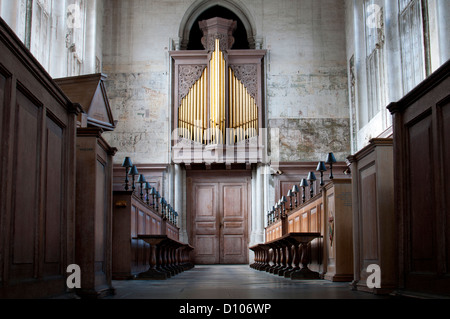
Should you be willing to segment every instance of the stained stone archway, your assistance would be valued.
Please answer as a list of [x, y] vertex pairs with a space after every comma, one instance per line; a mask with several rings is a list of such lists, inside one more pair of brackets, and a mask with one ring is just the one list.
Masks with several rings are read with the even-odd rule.
[[241, 1], [237, 0], [197, 0], [187, 10], [180, 24], [179, 35], [179, 42], [176, 49], [182, 50], [186, 50], [189, 42], [190, 32], [194, 24], [202, 13], [211, 8], [217, 6], [223, 7], [231, 11], [239, 18], [247, 32], [247, 37], [250, 49], [261, 49], [261, 41], [257, 35], [255, 23], [249, 11]]

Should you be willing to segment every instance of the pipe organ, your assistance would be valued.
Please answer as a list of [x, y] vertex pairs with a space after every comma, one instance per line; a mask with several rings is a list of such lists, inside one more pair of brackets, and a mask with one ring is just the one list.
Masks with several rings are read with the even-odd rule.
[[225, 144], [232, 145], [241, 141], [258, 136], [259, 124], [259, 107], [257, 101], [249, 92], [246, 86], [236, 75], [232, 68], [227, 65], [224, 52], [220, 51], [220, 39], [215, 39], [215, 51], [211, 53], [211, 59], [208, 66], [204, 68], [200, 78], [191, 87], [188, 94], [180, 101], [178, 109], [178, 136], [206, 145], [213, 144]]
[[[231, 35], [235, 22], [228, 20], [216, 18], [205, 21], [202, 25], [204, 50], [170, 51], [173, 67], [173, 98], [173, 141], [184, 141], [183, 145], [196, 145], [195, 148], [199, 147], [211, 149], [239, 147], [249, 139], [259, 140], [260, 129], [264, 127], [263, 92], [263, 79], [265, 50], [236, 50], [230, 49], [234, 41]], [[185, 154], [187, 162], [189, 156]]]

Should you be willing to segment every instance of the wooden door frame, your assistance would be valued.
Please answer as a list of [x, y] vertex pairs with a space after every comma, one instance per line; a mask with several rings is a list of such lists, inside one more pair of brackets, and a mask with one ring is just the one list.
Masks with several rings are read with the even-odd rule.
[[[218, 185], [224, 183], [243, 183], [247, 182], [247, 195], [246, 199], [247, 207], [247, 220], [245, 224], [245, 230], [246, 246], [248, 246], [250, 237], [252, 212], [251, 213], [252, 201], [252, 185], [251, 181], [252, 175], [252, 170], [229, 170], [225, 171], [221, 170], [186, 170], [186, 230], [188, 235], [189, 243], [193, 245], [194, 239], [194, 231], [192, 206], [191, 195], [193, 191], [193, 184], [202, 182], [207, 183], [217, 183]], [[223, 252], [222, 253], [223, 247], [219, 246], [219, 263], [222, 262]], [[217, 209], [220, 210], [220, 206], [223, 205], [223, 197], [219, 195], [218, 205]], [[246, 260], [247, 264], [249, 261], [249, 256], [247, 251]], [[219, 234], [220, 236], [222, 231], [219, 226]], [[220, 223], [219, 219], [217, 222]]]

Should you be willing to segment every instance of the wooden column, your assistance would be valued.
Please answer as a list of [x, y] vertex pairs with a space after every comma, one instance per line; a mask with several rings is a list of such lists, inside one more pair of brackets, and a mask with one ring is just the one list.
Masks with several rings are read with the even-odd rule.
[[324, 204], [325, 242], [327, 254], [327, 261], [325, 279], [336, 282], [350, 282], [353, 278], [353, 238], [352, 233], [353, 229], [352, 200], [352, 184], [350, 179], [334, 179], [331, 183], [327, 184], [322, 191]]
[[76, 263], [81, 267], [81, 288], [76, 291], [80, 296], [88, 298], [98, 298], [115, 292], [112, 284], [112, 173], [113, 157], [117, 150], [109, 146], [101, 136], [103, 129], [95, 128], [79, 128], [77, 132], [77, 149], [76, 216]]
[[[391, 292], [396, 286], [396, 256], [397, 252], [396, 245], [396, 222], [394, 207], [393, 139], [373, 139], [368, 146], [353, 156], [349, 157], [351, 164], [353, 191], [353, 226], [354, 248], [354, 278], [353, 285], [355, 289], [377, 293]], [[372, 290], [367, 287], [366, 282], [369, 275], [366, 270], [370, 264], [380, 265], [382, 272], [381, 288]]]

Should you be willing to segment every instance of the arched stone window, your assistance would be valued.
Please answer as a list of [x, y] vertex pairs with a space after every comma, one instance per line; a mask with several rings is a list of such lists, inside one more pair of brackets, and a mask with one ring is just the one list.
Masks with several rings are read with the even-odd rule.
[[203, 33], [199, 26], [199, 22], [202, 21], [217, 17], [235, 21], [237, 22], [237, 26], [235, 31], [233, 35], [235, 40], [234, 44], [230, 49], [250, 49], [250, 48], [247, 36], [247, 32], [244, 25], [237, 15], [231, 11], [221, 6], [217, 5], [208, 9], [199, 16], [196, 20], [190, 31], [189, 37], [189, 41], [187, 46], [187, 50], [203, 50], [204, 48], [201, 42], [202, 36], [203, 38]]

